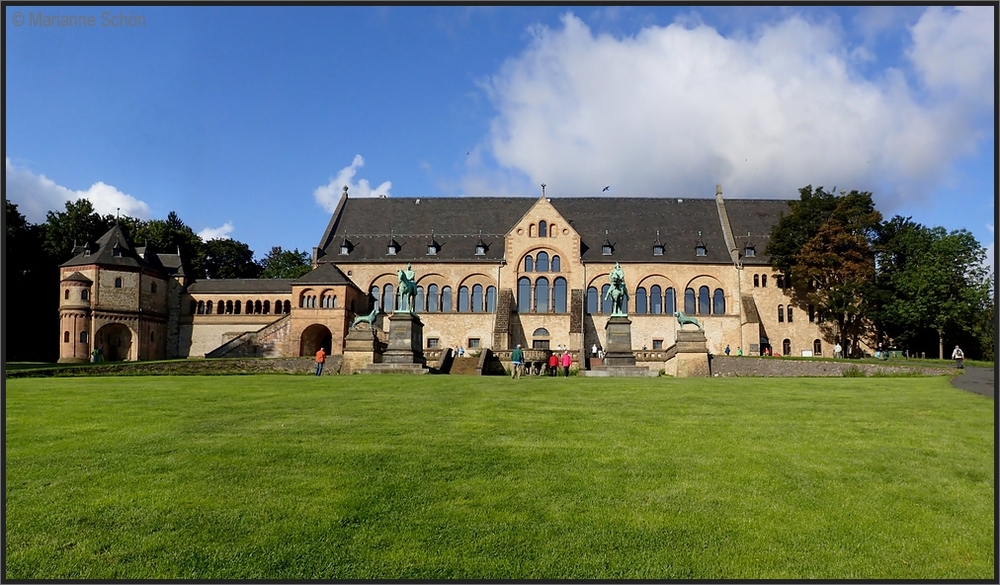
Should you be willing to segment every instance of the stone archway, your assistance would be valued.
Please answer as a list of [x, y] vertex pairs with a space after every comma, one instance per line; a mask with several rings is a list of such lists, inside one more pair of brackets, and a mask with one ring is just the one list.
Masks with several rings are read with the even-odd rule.
[[103, 361], [123, 361], [129, 359], [133, 338], [132, 332], [129, 327], [121, 323], [110, 323], [100, 328], [97, 334], [95, 346], [103, 352]]
[[332, 341], [332, 334], [326, 326], [319, 324], [313, 324], [303, 330], [300, 340], [300, 356], [313, 356], [321, 347], [326, 351], [327, 355], [331, 355]]

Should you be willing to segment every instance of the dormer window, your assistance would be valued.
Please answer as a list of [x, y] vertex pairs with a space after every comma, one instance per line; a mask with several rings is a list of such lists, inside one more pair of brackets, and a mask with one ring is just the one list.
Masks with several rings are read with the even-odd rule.
[[660, 240], [659, 235], [659, 230], [657, 230], [657, 236], [654, 242], [653, 247], [653, 256], [662, 256], [663, 254], [664, 248]]
[[349, 255], [353, 246], [352, 245], [345, 235], [339, 249], [339, 254], [343, 256]]
[[397, 255], [401, 248], [400, 244], [394, 239], [392, 232], [390, 232], [390, 241], [387, 247], [387, 255], [393, 256]]
[[427, 246], [427, 255], [432, 256], [436, 256], [440, 250], [441, 246], [435, 241], [433, 230], [431, 234], [431, 239]]
[[703, 257], [707, 255], [707, 248], [705, 244], [702, 239], [702, 233], [700, 230], [698, 233], [698, 239], [696, 243], [695, 252], [696, 250], [696, 256]]
[[608, 235], [608, 230], [606, 230], [606, 238], [602, 246], [602, 255], [607, 256], [612, 255], [613, 251], [613, 245], [610, 241]]
[[121, 248], [117, 247], [114, 247], [112, 251], [114, 257], [119, 257], [122, 255]]
[[755, 249], [753, 246], [749, 245], [744, 249], [744, 256], [747, 257], [755, 257]]
[[475, 249], [475, 255], [480, 256], [485, 255], [488, 248], [487, 244], [483, 241], [482, 237], [482, 233], [480, 230], [479, 239], [476, 244]]

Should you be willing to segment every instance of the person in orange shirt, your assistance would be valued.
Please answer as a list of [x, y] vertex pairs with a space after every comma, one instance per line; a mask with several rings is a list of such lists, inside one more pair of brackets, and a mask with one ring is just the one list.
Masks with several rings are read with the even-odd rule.
[[316, 353], [315, 358], [316, 364], [316, 368], [315, 375], [319, 377], [322, 373], [325, 360], [326, 354], [325, 350], [321, 347]]

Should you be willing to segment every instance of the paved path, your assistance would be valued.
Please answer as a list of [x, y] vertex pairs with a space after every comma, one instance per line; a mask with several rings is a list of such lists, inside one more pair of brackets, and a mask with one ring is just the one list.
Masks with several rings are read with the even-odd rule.
[[990, 398], [994, 398], [995, 386], [993, 369], [978, 367], [967, 367], [964, 368], [964, 375], [957, 375], [952, 378], [951, 384], [958, 388], [986, 396]]

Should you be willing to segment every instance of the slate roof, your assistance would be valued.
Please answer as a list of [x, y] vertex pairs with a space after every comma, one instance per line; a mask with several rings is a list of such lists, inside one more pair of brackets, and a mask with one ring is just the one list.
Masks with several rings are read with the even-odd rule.
[[[66, 262], [61, 266], [94, 265], [112, 266], [126, 268], [146, 268], [147, 264], [136, 252], [126, 232], [118, 223], [111, 228], [94, 244], [87, 244], [77, 247], [74, 251], [78, 254]], [[114, 252], [116, 247], [120, 250], [120, 255], [116, 256]], [[90, 248], [90, 254], [86, 253], [85, 248]]]
[[92, 284], [93, 281], [79, 272], [74, 272], [65, 278], [60, 282], [75, 281], [82, 282]]
[[243, 293], [290, 293], [295, 279], [207, 279], [194, 282], [187, 287], [189, 293], [224, 293], [228, 294]]
[[296, 285], [309, 284], [338, 285], [345, 285], [355, 286], [345, 274], [338, 268], [332, 264], [324, 262], [319, 264], [315, 269], [294, 281]]
[[[381, 198], [345, 199], [332, 219], [320, 245], [320, 260], [342, 264], [439, 260], [459, 262], [499, 261], [504, 255], [504, 237], [538, 199], [533, 197], [495, 198], [468, 197], [434, 198]], [[725, 241], [715, 198], [682, 198], [567, 197], [550, 199], [551, 203], [581, 236], [583, 262], [731, 263], [729, 249]], [[787, 210], [787, 200], [750, 200], [726, 199], [725, 204], [737, 246], [742, 251], [749, 230], [757, 256], [744, 261], [749, 264], [769, 264], [769, 258], [763, 255], [768, 235], [780, 212]], [[485, 256], [474, 255], [480, 232], [489, 247]], [[432, 232], [434, 241], [442, 245], [436, 257], [426, 254]], [[395, 257], [385, 253], [391, 238], [402, 245]], [[602, 256], [602, 245], [606, 238], [613, 244], [612, 256]], [[664, 248], [662, 256], [653, 256], [653, 246], [658, 237]], [[705, 256], [696, 256], [699, 233], [707, 251]], [[346, 240], [350, 255], [340, 256], [340, 246]]]

